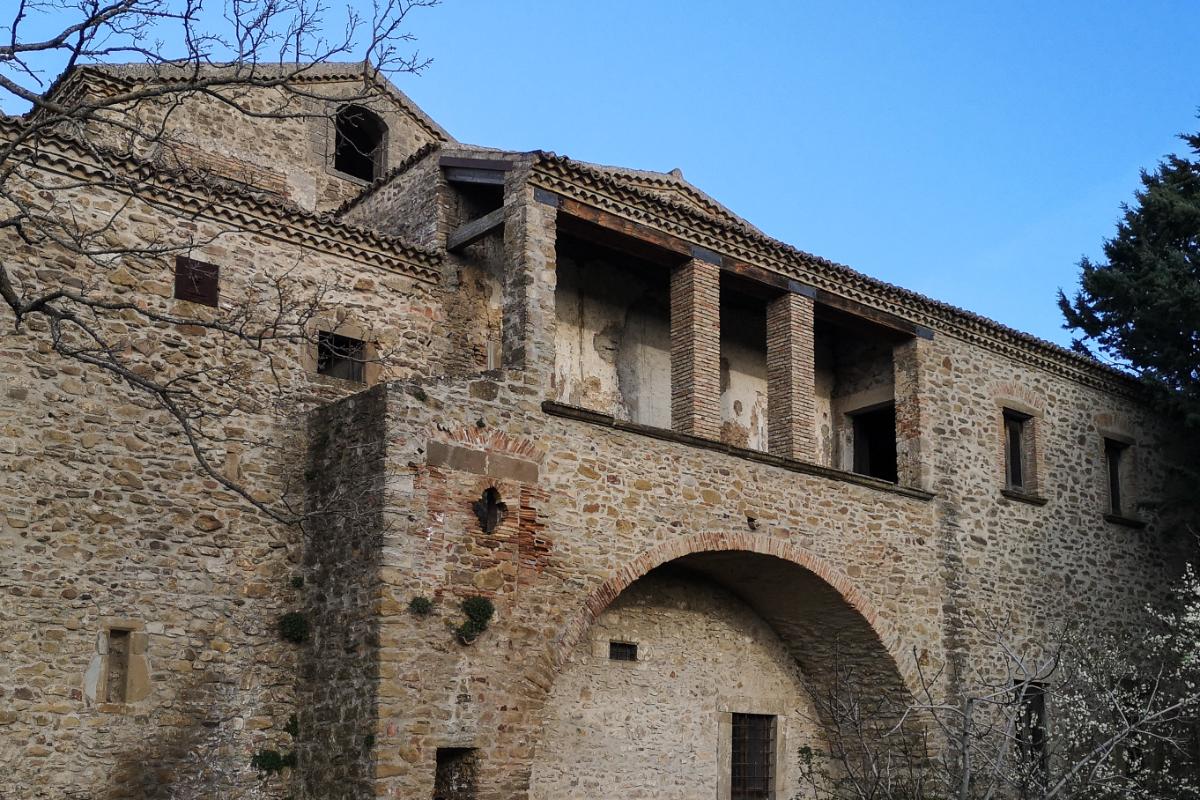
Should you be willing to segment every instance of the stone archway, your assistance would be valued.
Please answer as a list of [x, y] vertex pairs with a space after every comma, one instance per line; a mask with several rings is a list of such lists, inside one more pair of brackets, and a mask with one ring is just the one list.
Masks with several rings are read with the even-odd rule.
[[[779, 724], [790, 726], [789, 747], [817, 736], [825, 723], [822, 704], [810, 700], [852, 674], [859, 690], [880, 699], [907, 700], [911, 686], [897, 666], [897, 638], [866, 597], [846, 577], [815, 556], [780, 539], [747, 533], [685, 536], [656, 547], [618, 570], [593, 590], [549, 650], [542, 666], [548, 672], [529, 797], [549, 796], [534, 782], [553, 781], [554, 796], [606, 796], [603, 792], [651, 791], [645, 796], [684, 797], [719, 786], [720, 772], [728, 772], [729, 751], [715, 749], [718, 725], [725, 724], [740, 701], [747, 713], [779, 714]], [[607, 663], [607, 637], [638, 638], [646, 628], [661, 633], [665, 627], [670, 635], [650, 635], [652, 651], [639, 676]], [[635, 758], [670, 762], [670, 756], [652, 745], [681, 747], [680, 759], [710, 773], [702, 790], [687, 782], [688, 772], [665, 776], [673, 785], [647, 785], [655, 770]], [[619, 753], [625, 745], [631, 760], [608, 756], [613, 772], [606, 784], [604, 753]], [[644, 714], [645, 695], [662, 707]], [[679, 731], [668, 729], [662, 719], [679, 721]], [[573, 790], [567, 778], [590, 782]], [[642, 735], [655, 738], [653, 742], [624, 741]], [[571, 739], [557, 747], [548, 738]], [[630, 703], [628, 712], [610, 706]]]

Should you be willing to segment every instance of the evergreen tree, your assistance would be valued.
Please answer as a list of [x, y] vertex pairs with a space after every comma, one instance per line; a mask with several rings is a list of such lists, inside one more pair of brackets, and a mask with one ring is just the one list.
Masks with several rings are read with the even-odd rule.
[[1058, 299], [1068, 328], [1083, 334], [1073, 342], [1078, 351], [1113, 362], [1140, 375], [1169, 409], [1179, 414], [1191, 430], [1200, 434], [1200, 134], [1180, 136], [1191, 151], [1190, 157], [1173, 155], [1162, 161], [1154, 172], [1143, 171], [1134, 205], [1124, 205], [1116, 236], [1104, 242], [1105, 263], [1081, 260], [1081, 289], [1070, 299], [1060, 290]]

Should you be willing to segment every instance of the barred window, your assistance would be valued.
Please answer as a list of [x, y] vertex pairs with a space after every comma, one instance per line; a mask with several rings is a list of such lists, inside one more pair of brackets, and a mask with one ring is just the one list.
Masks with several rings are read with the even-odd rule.
[[733, 713], [732, 718], [731, 759], [731, 800], [770, 800], [774, 799], [775, 741], [776, 717], [769, 715]]

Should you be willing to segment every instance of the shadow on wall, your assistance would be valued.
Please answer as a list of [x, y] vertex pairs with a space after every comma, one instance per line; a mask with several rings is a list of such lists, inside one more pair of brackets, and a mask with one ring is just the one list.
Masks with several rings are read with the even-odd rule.
[[[180, 711], [176, 715], [181, 724], [157, 727], [158, 735], [117, 755], [108, 788], [101, 791], [61, 795], [66, 800], [205, 800], [209, 798], [231, 796], [265, 780], [249, 768], [249, 756], [245, 753], [242, 732], [233, 729], [233, 718], [242, 714], [238, 704], [238, 677], [232, 670], [224, 674], [211, 670], [195, 670], [180, 689], [175, 702], [179, 709], [205, 710], [193, 718]], [[273, 783], [287, 781], [287, 775], [268, 778]]]
[[297, 689], [299, 735], [297, 743], [298, 769], [302, 786], [301, 797], [323, 800], [374, 796], [373, 751], [378, 718], [379, 628], [378, 602], [383, 528], [386, 393], [384, 384], [315, 411], [310, 418], [305, 535], [304, 570], [305, 613], [311, 626], [311, 639], [302, 648]]

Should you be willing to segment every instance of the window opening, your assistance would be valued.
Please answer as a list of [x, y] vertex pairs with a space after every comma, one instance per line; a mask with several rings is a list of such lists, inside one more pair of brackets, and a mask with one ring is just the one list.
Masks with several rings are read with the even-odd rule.
[[852, 414], [853, 429], [853, 472], [892, 482], [897, 482], [897, 463], [895, 417], [895, 405], [890, 403], [885, 406], [872, 410]]
[[1115, 515], [1122, 515], [1122, 497], [1121, 470], [1125, 452], [1128, 446], [1124, 443], [1106, 438], [1104, 442], [1107, 468], [1109, 503], [1110, 512]]
[[365, 341], [324, 331], [318, 333], [318, 346], [317, 373], [362, 383], [364, 378]]
[[381, 174], [386, 127], [380, 118], [371, 111], [356, 105], [347, 105], [338, 111], [335, 121], [335, 139], [334, 168], [338, 171], [365, 181], [372, 181]]
[[176, 256], [175, 265], [174, 298], [216, 307], [219, 300], [219, 269], [217, 265], [196, 260], [183, 256]]
[[1044, 774], [1047, 769], [1047, 746], [1046, 688], [1044, 683], [1029, 681], [1016, 681], [1015, 685], [1018, 707], [1016, 725], [1016, 739], [1019, 752], [1027, 761], [1036, 765]]
[[1025, 468], [1026, 450], [1025, 443], [1030, 416], [1006, 408], [1003, 413], [1005, 442], [1005, 478], [1007, 487], [1015, 489], [1027, 489], [1026, 482], [1027, 477]]
[[127, 630], [113, 629], [108, 632], [108, 661], [106, 679], [106, 701], [112, 703], [124, 703], [126, 699], [128, 678], [130, 632]]
[[624, 661], [636, 661], [638, 654], [638, 645], [634, 643], [615, 641], [610, 641], [609, 646], [609, 657], [611, 660]]
[[774, 796], [775, 742], [775, 716], [733, 713], [732, 718], [731, 757], [731, 800], [771, 800]]
[[474, 502], [472, 506], [474, 512], [480, 523], [481, 529], [486, 533], [492, 533], [498, 528], [507, 512], [507, 506], [501, 499], [499, 491], [494, 487], [487, 487], [482, 494], [480, 500]]
[[436, 767], [433, 800], [473, 800], [476, 796], [477, 766], [477, 748], [448, 747], [436, 749]]

